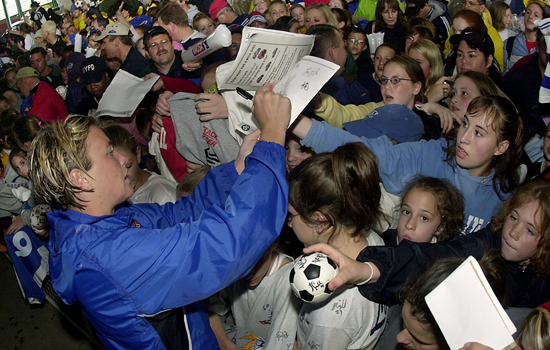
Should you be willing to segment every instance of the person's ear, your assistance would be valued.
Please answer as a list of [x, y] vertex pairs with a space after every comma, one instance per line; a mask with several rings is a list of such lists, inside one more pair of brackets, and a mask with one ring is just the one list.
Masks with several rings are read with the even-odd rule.
[[419, 94], [422, 87], [422, 82], [419, 81], [414, 84], [414, 88], [413, 93], [415, 96]]
[[333, 47], [329, 47], [326, 54], [325, 59], [329, 60], [331, 62], [335, 63], [336, 61], [335, 48]]
[[438, 227], [434, 234], [434, 236], [440, 236], [444, 230], [444, 226], [442, 222]]
[[487, 69], [489, 69], [493, 63], [494, 57], [493, 55], [489, 55], [489, 57], [487, 59]]
[[510, 144], [508, 140], [507, 140], [500, 142], [500, 143], [497, 147], [496, 152], [495, 150], [494, 156], [498, 156], [504, 154], [508, 149]]
[[136, 150], [136, 154], [138, 163], [141, 162], [142, 153], [141, 146], [142, 145], [138, 145]]
[[81, 190], [85, 190], [90, 189], [90, 183], [88, 177], [85, 172], [80, 169], [74, 168], [76, 169], [71, 170], [70, 173], [70, 178], [72, 185]]
[[318, 211], [315, 211], [313, 215], [314, 218], [317, 223], [314, 227], [315, 231], [319, 234], [322, 234], [329, 226], [330, 228], [330, 224], [324, 214]]

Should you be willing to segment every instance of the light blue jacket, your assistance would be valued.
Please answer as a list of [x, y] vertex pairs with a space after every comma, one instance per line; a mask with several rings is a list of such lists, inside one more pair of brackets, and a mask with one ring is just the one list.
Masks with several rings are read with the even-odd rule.
[[247, 274], [278, 235], [286, 218], [288, 202], [288, 184], [286, 180], [285, 148], [273, 143], [259, 142], [247, 160], [246, 168], [239, 177], [232, 162], [212, 169], [190, 196], [162, 206], [154, 204], [140, 204], [117, 210], [113, 215], [96, 217], [70, 210], [52, 212], [48, 216], [51, 227], [50, 250], [50, 273], [55, 290], [66, 303], [72, 304], [78, 301], [107, 349], [165, 349], [164, 344], [155, 329], [146, 318], [168, 310], [186, 306], [186, 321], [194, 349], [217, 349], [217, 343], [208, 323], [208, 315], [198, 302], [233, 283]]
[[[395, 195], [399, 195], [408, 182], [418, 175], [430, 176], [449, 180], [463, 194], [465, 201], [465, 221], [462, 229], [464, 233], [474, 232], [486, 226], [496, 213], [502, 202], [493, 187], [493, 176], [479, 177], [470, 176], [466, 169], [452, 165], [445, 161], [447, 143], [444, 139], [403, 143], [394, 146], [385, 135], [374, 139], [358, 137], [338, 128], [332, 126], [325, 122], [314, 121], [307, 136], [302, 140], [302, 144], [311, 148], [318, 153], [332, 151], [341, 145], [352, 142], [361, 142], [365, 144], [374, 152], [378, 159], [380, 176], [387, 191]], [[502, 198], [506, 198], [506, 194], [501, 194]]]

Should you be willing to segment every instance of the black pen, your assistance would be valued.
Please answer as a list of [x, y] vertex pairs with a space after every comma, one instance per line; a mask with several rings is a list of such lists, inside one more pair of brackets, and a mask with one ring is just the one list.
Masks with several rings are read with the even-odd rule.
[[253, 95], [252, 95], [245, 90], [239, 87], [237, 87], [236, 90], [237, 93], [244, 98], [248, 100], [252, 100], [253, 99]]

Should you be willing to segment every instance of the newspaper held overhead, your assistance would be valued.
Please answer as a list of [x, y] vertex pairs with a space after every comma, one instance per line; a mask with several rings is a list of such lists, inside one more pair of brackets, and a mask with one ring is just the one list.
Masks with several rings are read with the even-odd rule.
[[[271, 84], [275, 85], [274, 91], [290, 99], [292, 108], [290, 125], [292, 124], [309, 102], [340, 67], [334, 63], [312, 56], [308, 56], [313, 46], [315, 38], [313, 36], [276, 31], [258, 28], [244, 27], [240, 50], [230, 70], [225, 76], [218, 87], [221, 90], [233, 90], [239, 87], [245, 90], [254, 91], [261, 87]], [[236, 130], [246, 135], [257, 129], [259, 126], [251, 114], [236, 126]]]
[[98, 118], [102, 116], [121, 117], [131, 117], [134, 112], [145, 96], [160, 77], [158, 76], [145, 80], [132, 75], [124, 70], [119, 70], [104, 93], [100, 101], [94, 117]]
[[462, 348], [466, 342], [477, 342], [497, 350], [506, 349], [513, 349], [515, 345], [512, 334], [517, 330], [499, 302], [487, 280], [477, 260], [470, 256], [438, 286], [424, 298], [445, 338], [451, 350], [456, 350]]

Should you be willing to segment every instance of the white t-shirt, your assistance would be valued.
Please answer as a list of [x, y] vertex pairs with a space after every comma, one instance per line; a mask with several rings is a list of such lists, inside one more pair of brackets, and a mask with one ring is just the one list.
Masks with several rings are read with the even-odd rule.
[[[297, 332], [298, 347], [302, 350], [327, 349], [373, 349], [378, 339], [386, 326], [387, 306], [370, 301], [361, 295], [356, 286], [348, 288], [341, 288], [335, 291], [329, 299], [323, 302], [314, 304], [304, 303], [300, 311]], [[370, 246], [384, 245], [382, 238], [375, 233], [371, 231], [367, 238]]]
[[127, 201], [132, 204], [143, 203], [151, 203], [164, 204], [168, 202], [174, 203], [176, 200], [176, 189], [177, 183], [163, 176], [144, 170], [151, 174], [147, 182], [140, 187]]

